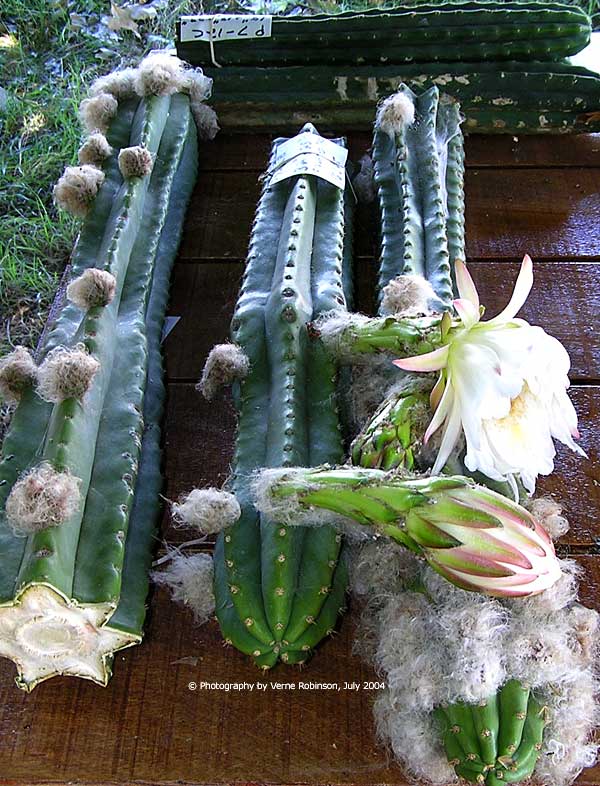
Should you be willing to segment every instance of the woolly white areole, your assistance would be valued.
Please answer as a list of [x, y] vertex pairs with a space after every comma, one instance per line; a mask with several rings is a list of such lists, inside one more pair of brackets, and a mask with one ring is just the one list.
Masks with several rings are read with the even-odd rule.
[[112, 153], [112, 149], [103, 133], [96, 131], [89, 136], [80, 148], [78, 152], [78, 160], [81, 165], [91, 165], [99, 168]]
[[211, 400], [222, 386], [231, 384], [235, 379], [242, 379], [246, 377], [250, 368], [249, 359], [240, 347], [231, 343], [215, 345], [211, 350], [205, 363], [202, 375], [197, 388], [207, 400]]
[[103, 133], [107, 131], [110, 124], [118, 109], [118, 101], [111, 93], [98, 93], [93, 97], [85, 99], [81, 102], [79, 113], [82, 124], [89, 132], [99, 131]]
[[62, 347], [57, 347], [49, 353], [39, 368], [38, 375], [38, 394], [46, 401], [57, 403], [70, 398], [82, 399], [87, 392], [100, 366], [99, 362], [86, 352], [79, 348], [69, 349]]
[[178, 524], [193, 527], [205, 534], [215, 534], [232, 525], [237, 521], [241, 514], [240, 506], [235, 496], [228, 492], [215, 488], [207, 488], [205, 489], [194, 489], [178, 503], [173, 503], [172, 508], [173, 517]]
[[401, 130], [404, 126], [409, 126], [414, 122], [415, 116], [415, 109], [414, 104], [409, 95], [403, 92], [398, 92], [383, 100], [378, 106], [375, 123], [375, 127], [390, 136]]
[[78, 217], [84, 217], [105, 179], [104, 173], [94, 166], [86, 165], [74, 167], [66, 167], [63, 174], [53, 189], [54, 200], [58, 207], [65, 210]]
[[0, 359], [0, 395], [7, 403], [16, 404], [21, 398], [24, 392], [34, 386], [37, 381], [37, 367], [29, 351], [21, 346], [17, 346], [13, 352]]
[[79, 480], [68, 472], [57, 472], [49, 463], [45, 462], [23, 475], [14, 485], [6, 503], [6, 516], [8, 524], [16, 535], [25, 535], [65, 523], [76, 511], [80, 503]]
[[68, 299], [82, 310], [86, 311], [93, 307], [106, 306], [112, 301], [116, 290], [116, 279], [110, 272], [93, 268], [89, 268], [68, 285], [66, 293]]
[[135, 177], [141, 178], [151, 173], [153, 166], [153, 157], [149, 150], [139, 145], [121, 149], [118, 158], [118, 166], [123, 177], [127, 179]]

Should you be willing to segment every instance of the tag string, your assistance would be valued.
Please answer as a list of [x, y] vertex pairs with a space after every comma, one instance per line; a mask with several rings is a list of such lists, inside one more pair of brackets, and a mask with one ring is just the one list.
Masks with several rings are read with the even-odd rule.
[[220, 68], [223, 66], [217, 62], [215, 55], [214, 43], [213, 34], [213, 22], [215, 17], [212, 14], [209, 19], [209, 41], [210, 53], [212, 64], [216, 67]]

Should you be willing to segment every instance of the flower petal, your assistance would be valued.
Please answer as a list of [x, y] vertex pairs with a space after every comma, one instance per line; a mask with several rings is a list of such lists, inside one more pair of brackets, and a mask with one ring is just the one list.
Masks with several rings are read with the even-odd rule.
[[432, 470], [432, 474], [436, 475], [440, 473], [447, 461], [458, 439], [461, 431], [461, 409], [456, 397], [454, 397], [441, 442], [438, 454]]
[[491, 320], [486, 324], [509, 321], [514, 318], [525, 303], [533, 285], [533, 264], [529, 255], [525, 255], [523, 259], [511, 298], [507, 306], [495, 317]]
[[473, 303], [466, 299], [455, 299], [453, 304], [465, 328], [469, 329], [479, 321], [480, 317], [480, 313], [479, 309], [475, 307]]
[[473, 280], [469, 272], [465, 263], [461, 260], [457, 259], [455, 263], [455, 273], [457, 286], [460, 298], [468, 301], [479, 311], [480, 303], [478, 293]]
[[452, 385], [448, 384], [444, 390], [444, 391], [438, 406], [430, 422], [423, 438], [423, 443], [427, 444], [430, 438], [444, 422], [452, 408], [454, 401], [454, 391]]
[[420, 371], [424, 372], [437, 371], [445, 367], [448, 359], [449, 345], [445, 345], [433, 351], [422, 355], [413, 356], [409, 358], [399, 359], [394, 360], [393, 364], [402, 369], [408, 371]]

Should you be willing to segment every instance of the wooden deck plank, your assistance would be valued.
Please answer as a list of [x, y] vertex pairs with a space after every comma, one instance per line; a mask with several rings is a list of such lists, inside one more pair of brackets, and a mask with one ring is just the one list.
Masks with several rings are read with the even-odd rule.
[[[465, 181], [468, 258], [502, 260], [519, 258], [528, 252], [537, 259], [600, 258], [599, 230], [600, 226], [600, 169], [570, 168], [494, 169], [490, 168], [468, 169]], [[180, 257], [182, 261], [204, 259], [239, 259], [245, 256], [251, 224], [260, 189], [257, 171], [218, 171], [200, 176], [188, 213]], [[356, 255], [375, 256], [378, 249], [376, 206], [361, 207], [356, 235]]]
[[[574, 135], [567, 139], [548, 136], [525, 135], [517, 137], [509, 135], [490, 136], [470, 133], [465, 140], [466, 164], [468, 168], [490, 167], [497, 168], [520, 167], [530, 168], [539, 167], [600, 167], [600, 134]], [[221, 133], [215, 139], [214, 144], [201, 153], [200, 166], [202, 171], [231, 170], [252, 170], [261, 171], [264, 167], [274, 135], [269, 133], [245, 134]], [[348, 140], [349, 160], [356, 162], [370, 149], [372, 138], [369, 133], [352, 133]], [[335, 130], [318, 128], [323, 135], [336, 136]]]
[[[351, 654], [355, 615], [346, 615], [336, 636], [324, 642], [306, 670], [282, 667], [265, 676], [244, 656], [232, 648], [223, 648], [216, 622], [195, 628], [188, 612], [171, 604], [162, 589], [152, 599], [151, 616], [144, 645], [119, 654], [110, 688], [103, 690], [85, 681], [61, 677], [40, 685], [30, 696], [17, 691], [13, 683], [13, 666], [7, 661], [0, 661], [0, 784], [26, 786], [72, 782], [83, 784], [150, 784], [154, 786], [240, 783], [361, 785], [380, 784], [403, 786], [406, 782], [399, 768], [391, 763], [385, 750], [375, 741], [371, 712], [374, 691], [273, 690], [237, 692], [187, 688], [190, 681], [258, 683], [272, 680], [299, 685], [300, 681], [320, 683], [373, 680], [373, 672]], [[589, 577], [581, 593], [584, 604], [597, 605], [600, 577], [600, 556], [578, 556]], [[599, 767], [585, 772], [579, 784], [598, 784]]]
[[[182, 317], [165, 342], [167, 373], [171, 381], [190, 381], [200, 376], [206, 356], [214, 344], [227, 339], [232, 314], [243, 269], [243, 262], [227, 263], [197, 263], [177, 264], [174, 274], [169, 314]], [[546, 262], [536, 264], [534, 288], [520, 315], [532, 323], [541, 325], [565, 345], [572, 359], [571, 377], [580, 380], [600, 380], [600, 336], [595, 326], [600, 309], [600, 263], [562, 263]], [[517, 263], [475, 262], [469, 265], [490, 318], [508, 303], [518, 269]], [[373, 314], [376, 271], [376, 264], [373, 260], [362, 258], [356, 261], [356, 309]], [[577, 303], [576, 309], [566, 305]]]

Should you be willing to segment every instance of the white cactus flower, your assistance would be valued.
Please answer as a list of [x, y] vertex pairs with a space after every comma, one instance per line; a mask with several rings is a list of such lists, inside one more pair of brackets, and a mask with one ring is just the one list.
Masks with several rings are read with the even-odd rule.
[[474, 283], [463, 262], [456, 261], [456, 279], [460, 297], [453, 304], [459, 319], [455, 321], [445, 315], [442, 326], [442, 346], [427, 354], [394, 361], [395, 365], [409, 371], [440, 371], [439, 379], [430, 397], [434, 413], [425, 436], [425, 442], [442, 426], [443, 435], [432, 473], [440, 473], [463, 430], [466, 440], [465, 466], [471, 471], [478, 471], [495, 480], [508, 481], [517, 495], [516, 477], [520, 480], [529, 493], [534, 493], [537, 476], [550, 474], [554, 467], [555, 449], [553, 439], [557, 439], [582, 456], [587, 456], [574, 440], [579, 437], [576, 412], [568, 396], [570, 359], [561, 343], [542, 329], [515, 317], [528, 297], [533, 284], [533, 266], [529, 256], [525, 256], [509, 303], [499, 315], [485, 322], [480, 319], [483, 313]]

